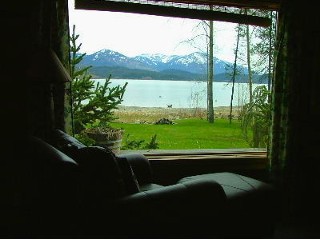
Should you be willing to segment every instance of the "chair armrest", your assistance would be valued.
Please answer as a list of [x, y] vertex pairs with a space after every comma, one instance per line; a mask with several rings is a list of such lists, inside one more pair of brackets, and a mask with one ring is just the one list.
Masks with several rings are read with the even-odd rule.
[[143, 154], [135, 153], [127, 153], [125, 154], [119, 154], [118, 157], [126, 158], [128, 161], [140, 185], [153, 182], [152, 181], [152, 171], [151, 166], [149, 161]]
[[[121, 224], [130, 232], [130, 236], [142, 238], [148, 237], [174, 238], [179, 237], [179, 238], [202, 237], [210, 238], [219, 236], [219, 229], [218, 225], [221, 214], [225, 209], [226, 197], [221, 186], [214, 181], [206, 180], [195, 180], [150, 190], [145, 192], [141, 192], [127, 196], [121, 199], [118, 204], [121, 211], [121, 215], [126, 217], [121, 217]], [[213, 229], [216, 224], [217, 227]]]

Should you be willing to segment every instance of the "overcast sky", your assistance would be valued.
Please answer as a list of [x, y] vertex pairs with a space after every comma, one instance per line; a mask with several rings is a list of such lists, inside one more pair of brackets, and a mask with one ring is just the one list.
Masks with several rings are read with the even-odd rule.
[[[81, 10], [75, 10], [73, 0], [69, 0], [69, 18], [70, 30], [72, 34], [72, 26], [76, 25], [76, 32], [79, 36], [78, 44], [82, 42], [81, 52], [89, 54], [105, 48], [119, 52], [127, 56], [132, 57], [141, 54], [154, 54], [158, 53], [168, 55], [183, 55], [194, 52], [198, 50], [189, 43], [184, 42], [204, 32], [197, 26], [201, 20], [195, 20], [179, 18], [174, 18], [137, 14], [122, 13], [103, 11]], [[235, 33], [233, 30], [236, 24], [214, 21], [215, 37], [215, 47], [214, 51], [215, 57], [225, 60], [233, 61], [233, 51], [235, 44]], [[205, 43], [203, 39], [198, 38], [198, 46], [205, 52]]]

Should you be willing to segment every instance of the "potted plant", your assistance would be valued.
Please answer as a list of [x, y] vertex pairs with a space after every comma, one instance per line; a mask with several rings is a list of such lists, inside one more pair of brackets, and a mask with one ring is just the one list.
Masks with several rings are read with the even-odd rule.
[[89, 138], [94, 140], [94, 144], [106, 148], [108, 148], [116, 154], [120, 152], [121, 144], [124, 131], [123, 129], [115, 128], [113, 128], [109, 126], [104, 127], [100, 126], [101, 127], [94, 127], [85, 129], [85, 133]]
[[111, 149], [115, 153], [119, 153], [121, 145], [124, 129], [114, 128], [110, 126], [110, 122], [115, 119], [113, 111], [118, 108], [118, 106], [123, 100], [123, 95], [126, 89], [127, 83], [123, 86], [110, 87], [110, 81], [111, 75], [105, 81], [104, 85], [100, 86], [98, 82], [93, 99], [88, 104], [89, 108], [91, 111], [92, 116], [95, 121], [91, 126], [87, 127], [84, 131], [87, 135], [87, 136], [95, 141], [95, 145], [97, 145]]
[[114, 153], [119, 153], [121, 145], [124, 129], [114, 128], [110, 126], [110, 122], [115, 119], [114, 112], [113, 112], [123, 100], [123, 97], [127, 84], [126, 82], [123, 86], [118, 85], [114, 87], [110, 87], [111, 81], [111, 75], [109, 75], [104, 84], [100, 86], [98, 82], [92, 98], [88, 102], [85, 106], [85, 111], [86, 109], [88, 115], [87, 120], [86, 127], [83, 131], [88, 137], [94, 140], [96, 145], [111, 149]]
[[[88, 71], [92, 66], [84, 67], [79, 67], [79, 63], [82, 61], [85, 54], [80, 54], [79, 52], [81, 44], [77, 46], [76, 41], [80, 35], [75, 35], [75, 27], [74, 25], [72, 34], [70, 37], [71, 64], [70, 71], [72, 80], [71, 85], [71, 90], [73, 125], [74, 134], [88, 145], [92, 145], [92, 144], [110, 148], [115, 152], [119, 152], [123, 133], [123, 129], [115, 129], [110, 126], [110, 122], [115, 119], [114, 112], [113, 112], [123, 100], [123, 96], [125, 92], [128, 83], [126, 83], [122, 86], [110, 86], [111, 82], [111, 74], [106, 79], [104, 83], [105, 84], [95, 83]], [[113, 142], [116, 147], [111, 146]]]

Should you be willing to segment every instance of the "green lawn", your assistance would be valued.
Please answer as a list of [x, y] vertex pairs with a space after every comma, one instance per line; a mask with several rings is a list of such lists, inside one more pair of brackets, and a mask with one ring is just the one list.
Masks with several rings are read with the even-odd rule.
[[215, 123], [209, 123], [205, 120], [197, 119], [184, 119], [182, 120], [174, 120], [175, 124], [171, 125], [140, 124], [128, 123], [111, 123], [113, 127], [123, 128], [125, 131], [123, 142], [124, 143], [128, 134], [130, 140], [145, 140], [145, 143], [150, 142], [152, 136], [157, 135], [157, 142], [159, 145], [159, 149], [215, 149], [242, 148], [250, 148], [249, 144], [243, 139], [239, 121], [235, 120], [230, 124], [228, 119], [215, 119]]

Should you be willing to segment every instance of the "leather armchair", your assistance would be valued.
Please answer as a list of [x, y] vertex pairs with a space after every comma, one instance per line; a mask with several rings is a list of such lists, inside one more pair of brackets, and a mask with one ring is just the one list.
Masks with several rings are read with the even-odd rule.
[[[265, 218], [269, 221], [268, 208], [264, 197], [273, 195], [271, 186], [256, 180], [248, 178], [258, 184], [251, 189], [238, 190], [227, 192], [227, 187], [230, 183], [237, 184], [232, 173], [222, 173], [213, 176], [207, 175], [191, 176], [169, 186], [163, 186], [152, 182], [152, 171], [148, 159], [140, 154], [115, 155], [111, 152], [100, 147], [87, 147], [75, 139], [57, 129], [47, 142], [35, 137], [31, 137], [29, 143], [28, 159], [33, 159], [30, 170], [32, 180], [28, 186], [42, 186], [28, 192], [28, 200], [36, 199], [25, 204], [25, 209], [28, 214], [24, 231], [29, 233], [28, 237], [107, 238], [228, 238], [232, 236], [249, 238], [268, 237], [272, 234], [272, 225], [264, 221], [259, 231], [250, 228], [250, 224]], [[261, 212], [266, 215], [252, 214], [259, 209], [249, 210], [253, 200], [258, 202], [255, 206], [265, 209]], [[240, 224], [238, 215], [242, 218], [244, 211], [250, 215], [245, 217], [247, 224]]]
[[206, 221], [208, 216], [217, 215], [225, 201], [225, 195], [220, 185], [213, 181], [198, 180], [144, 191], [139, 190], [135, 193], [128, 192], [121, 171], [117, 171], [118, 161], [101, 147], [87, 147], [79, 148], [76, 156], [73, 148], [73, 159], [49, 143], [36, 137], [31, 137], [28, 143], [28, 154], [26, 158], [30, 160], [26, 182], [26, 194], [23, 212], [28, 213], [22, 228], [17, 231], [21, 233], [20, 237], [45, 238], [147, 238], [160, 237], [164, 238], [187, 237], [207, 237], [216, 235], [218, 231], [212, 231], [212, 221]]

